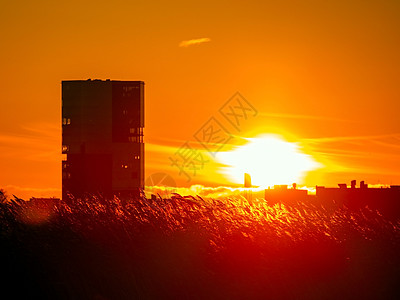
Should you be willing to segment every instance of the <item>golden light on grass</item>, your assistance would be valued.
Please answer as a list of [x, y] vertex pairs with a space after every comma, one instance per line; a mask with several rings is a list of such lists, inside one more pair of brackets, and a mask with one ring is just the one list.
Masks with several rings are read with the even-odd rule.
[[250, 173], [252, 180], [252, 184], [256, 186], [269, 186], [283, 184], [301, 183], [307, 172], [314, 170], [321, 166], [311, 155], [304, 153], [298, 143], [288, 142], [278, 135], [266, 134], [251, 138], [246, 138], [247, 143], [236, 147], [230, 151], [218, 153], [217, 157], [218, 161], [224, 165], [221, 172], [228, 176], [234, 183], [242, 183], [243, 179], [244, 173]]

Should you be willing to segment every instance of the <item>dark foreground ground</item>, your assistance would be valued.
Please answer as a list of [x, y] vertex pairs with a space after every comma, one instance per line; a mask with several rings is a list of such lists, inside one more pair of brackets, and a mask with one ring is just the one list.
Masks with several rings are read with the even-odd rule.
[[345, 207], [325, 206], [315, 203], [297, 203], [289, 205], [268, 205], [264, 200], [255, 200], [250, 203], [243, 199], [205, 201], [200, 198], [184, 198], [178, 196], [171, 200], [151, 200], [143, 198], [123, 204], [117, 199], [110, 201], [95, 197], [81, 201], [60, 202], [53, 206], [40, 203], [28, 203], [16, 199], [9, 203], [2, 203], [0, 209], [0, 231], [2, 286], [2, 298], [9, 293], [11, 299], [139, 299], [396, 299], [400, 281], [400, 224], [398, 219], [388, 219], [378, 211], [365, 208], [353, 211]]

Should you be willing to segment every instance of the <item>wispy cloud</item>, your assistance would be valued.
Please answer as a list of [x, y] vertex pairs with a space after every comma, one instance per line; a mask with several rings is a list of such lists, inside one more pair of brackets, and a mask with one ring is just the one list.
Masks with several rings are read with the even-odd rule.
[[306, 142], [315, 142], [319, 143], [332, 142], [353, 141], [372, 141], [377, 142], [380, 140], [388, 138], [392, 138], [396, 140], [398, 143], [400, 140], [400, 133], [394, 133], [390, 134], [373, 135], [355, 136], [340, 136], [330, 137], [314, 138], [304, 139], [301, 141]]
[[[188, 187], [176, 187], [154, 186], [146, 186], [145, 189], [146, 194], [149, 198], [151, 194], [158, 194], [167, 197], [171, 197], [174, 192], [183, 196], [199, 196], [203, 198], [214, 199], [220, 198], [239, 197], [243, 197], [249, 189], [238, 187], [229, 187], [225, 186], [211, 187], [207, 187], [203, 185], [198, 184]], [[264, 197], [264, 188], [251, 188], [254, 196], [259, 198]]]
[[209, 42], [212, 40], [209, 38], [201, 38], [197, 39], [185, 40], [181, 42], [180, 41], [179, 47], [186, 47], [194, 45], [202, 44], [203, 43]]
[[6, 186], [1, 186], [0, 188], [4, 189], [9, 198], [13, 198], [12, 195], [16, 195], [16, 196], [25, 200], [27, 200], [31, 198], [32, 197], [60, 197], [61, 195], [61, 189], [59, 188], [51, 187], [47, 188], [31, 187], [25, 187], [14, 185], [4, 185]]
[[14, 132], [0, 134], [0, 158], [5, 159], [15, 159], [19, 160], [23, 159], [26, 160], [46, 162], [60, 159], [60, 149], [61, 139], [60, 135], [61, 127], [54, 124], [48, 123], [38, 123], [27, 126], [22, 126]]
[[301, 144], [311, 151], [318, 158], [325, 160], [325, 164], [331, 170], [343, 172], [350, 174], [357, 174], [361, 175], [374, 174], [375, 178], [384, 178], [392, 175], [392, 179], [399, 178], [398, 171], [400, 164], [400, 156], [399, 152], [400, 146], [400, 133], [394, 133], [392, 134], [371, 135], [357, 136], [340, 136], [304, 139], [301, 140]]
[[357, 123], [357, 121], [353, 120], [349, 120], [331, 117], [324, 116], [310, 115], [293, 114], [275, 113], [260, 113], [259, 116], [269, 118], [274, 118], [293, 119], [297, 119], [322, 121], [337, 122]]

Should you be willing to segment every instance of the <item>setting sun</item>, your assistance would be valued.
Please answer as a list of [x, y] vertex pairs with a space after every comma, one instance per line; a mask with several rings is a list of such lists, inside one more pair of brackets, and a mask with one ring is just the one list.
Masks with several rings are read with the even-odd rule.
[[218, 153], [217, 158], [219, 162], [223, 164], [222, 173], [226, 174], [231, 180], [237, 183], [242, 183], [243, 179], [244, 173], [250, 173], [253, 185], [260, 186], [269, 186], [283, 184], [301, 183], [306, 173], [321, 166], [308, 154], [303, 153], [298, 143], [285, 141], [281, 136], [269, 134], [247, 139], [247, 143], [243, 145], [235, 147], [232, 151], [222, 152]]

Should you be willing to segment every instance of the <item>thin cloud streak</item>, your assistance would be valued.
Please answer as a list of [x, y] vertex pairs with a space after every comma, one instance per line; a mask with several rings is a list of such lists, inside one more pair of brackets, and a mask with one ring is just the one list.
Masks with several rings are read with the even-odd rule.
[[308, 115], [293, 114], [275, 113], [259, 113], [259, 116], [263, 117], [274, 118], [294, 119], [313, 120], [325, 121], [336, 122], [355, 123], [359, 122], [354, 120], [349, 120], [331, 117], [322, 116]]
[[[149, 198], [152, 194], [170, 197], [175, 193], [184, 196], [191, 196], [195, 197], [199, 196], [205, 199], [229, 198], [232, 197], [244, 197], [249, 190], [249, 188], [235, 187], [220, 186], [216, 187], [208, 187], [200, 184], [196, 184], [189, 187], [176, 187], [154, 186], [146, 186], [145, 189], [146, 194]], [[253, 196], [259, 198], [264, 198], [264, 188], [258, 188], [254, 187], [250, 189], [253, 193]]]
[[61, 155], [59, 134], [60, 128], [51, 124], [43, 123], [33, 124], [29, 126], [23, 126], [18, 133], [0, 134], [0, 157], [6, 159], [29, 160], [34, 161], [45, 162], [59, 160], [59, 156]]
[[366, 140], [369, 141], [386, 138], [394, 138], [398, 139], [400, 135], [399, 133], [395, 133], [393, 134], [389, 134], [365, 136], [342, 136], [332, 137], [314, 138], [310, 138], [302, 139], [302, 142], [318, 143], [329, 142], [350, 141], [362, 141]]
[[321, 138], [302, 139], [301, 144], [311, 149], [314, 155], [327, 161], [328, 168], [332, 170], [337, 168], [339, 163], [345, 173], [362, 174], [372, 174], [378, 177], [385, 176], [398, 176], [398, 172], [400, 155], [397, 151], [400, 147], [399, 133], [394, 133], [390, 134], [357, 136], [341, 136]]
[[181, 42], [180, 41], [179, 47], [186, 47], [194, 45], [202, 44], [203, 43], [209, 42], [212, 40], [209, 38], [201, 38], [197, 39], [185, 40]]
[[6, 185], [0, 187], [1, 188], [5, 190], [7, 196], [12, 199], [14, 195], [25, 200], [27, 200], [31, 198], [32, 197], [60, 197], [61, 195], [61, 189], [59, 188], [53, 188], [51, 187], [47, 188], [29, 187], [25, 187], [14, 185]]
[[302, 139], [301, 144], [307, 147], [311, 147], [314, 153], [320, 156], [323, 155], [333, 157], [364, 158], [366, 163], [370, 162], [372, 160], [393, 161], [398, 161], [399, 155], [398, 150], [400, 147], [400, 142], [398, 139], [399, 134], [386, 134], [382, 135], [358, 136], [341, 136], [321, 138]]

